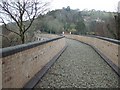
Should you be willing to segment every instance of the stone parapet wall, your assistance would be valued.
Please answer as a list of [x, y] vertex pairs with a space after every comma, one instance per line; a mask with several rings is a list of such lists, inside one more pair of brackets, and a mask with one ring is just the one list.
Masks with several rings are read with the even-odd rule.
[[2, 59], [0, 59], [0, 90], [2, 89]]
[[22, 50], [22, 47], [21, 50], [21, 51], [15, 53], [10, 55], [5, 55], [7, 56], [2, 57], [2, 88], [22, 88], [31, 78], [47, 64], [60, 50], [64, 48], [66, 44], [65, 39], [66, 38], [58, 38], [60, 39], [53, 40], [49, 42], [46, 42], [40, 45], [29, 48], [25, 50]]
[[118, 54], [118, 47], [120, 47], [120, 45], [107, 41], [96, 38], [83, 36], [77, 35], [64, 35], [68, 38], [70, 38], [81, 41], [82, 42], [86, 43], [95, 47], [96, 48], [102, 53], [110, 60], [117, 66], [120, 67], [118, 63], [119, 61], [120, 63], [120, 59], [117, 57], [119, 57]]

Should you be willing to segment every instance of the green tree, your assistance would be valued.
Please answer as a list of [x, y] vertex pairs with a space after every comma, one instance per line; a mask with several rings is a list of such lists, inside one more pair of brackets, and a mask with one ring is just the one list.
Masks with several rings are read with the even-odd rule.
[[82, 22], [78, 22], [75, 28], [76, 29], [78, 34], [86, 34], [86, 28], [84, 23]]

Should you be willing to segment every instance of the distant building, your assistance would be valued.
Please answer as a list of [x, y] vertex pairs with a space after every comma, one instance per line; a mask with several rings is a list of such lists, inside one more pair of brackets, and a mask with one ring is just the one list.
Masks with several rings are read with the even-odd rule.
[[120, 14], [120, 0], [118, 3], [118, 11]]
[[42, 34], [40, 30], [37, 30], [34, 32], [33, 41], [39, 41], [51, 39], [48, 37], [46, 36], [48, 35]]
[[99, 22], [104, 22], [106, 21], [99, 19], [101, 18], [98, 18], [94, 21]]

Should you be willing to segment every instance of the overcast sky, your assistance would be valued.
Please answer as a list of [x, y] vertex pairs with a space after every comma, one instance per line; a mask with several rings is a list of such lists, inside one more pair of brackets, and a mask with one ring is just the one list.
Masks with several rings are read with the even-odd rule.
[[118, 1], [120, 1], [120, 0], [49, 0], [47, 1], [51, 1], [51, 10], [58, 9], [62, 9], [60, 8], [69, 6], [73, 9], [80, 9], [81, 10], [86, 9], [90, 10], [93, 9], [100, 10], [104, 11], [102, 10], [109, 11], [117, 11]]

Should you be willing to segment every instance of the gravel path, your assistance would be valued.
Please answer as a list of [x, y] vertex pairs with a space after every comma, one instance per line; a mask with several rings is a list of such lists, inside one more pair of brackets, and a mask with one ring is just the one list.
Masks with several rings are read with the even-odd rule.
[[116, 74], [104, 61], [90, 46], [84, 44], [74, 40], [67, 39], [66, 42], [67, 40], [68, 47], [65, 51], [60, 57], [57, 61], [50, 69], [48, 72], [36, 86], [35, 88], [74, 88], [72, 87], [79, 88], [114, 88], [118, 87], [119, 81], [120, 79]]

